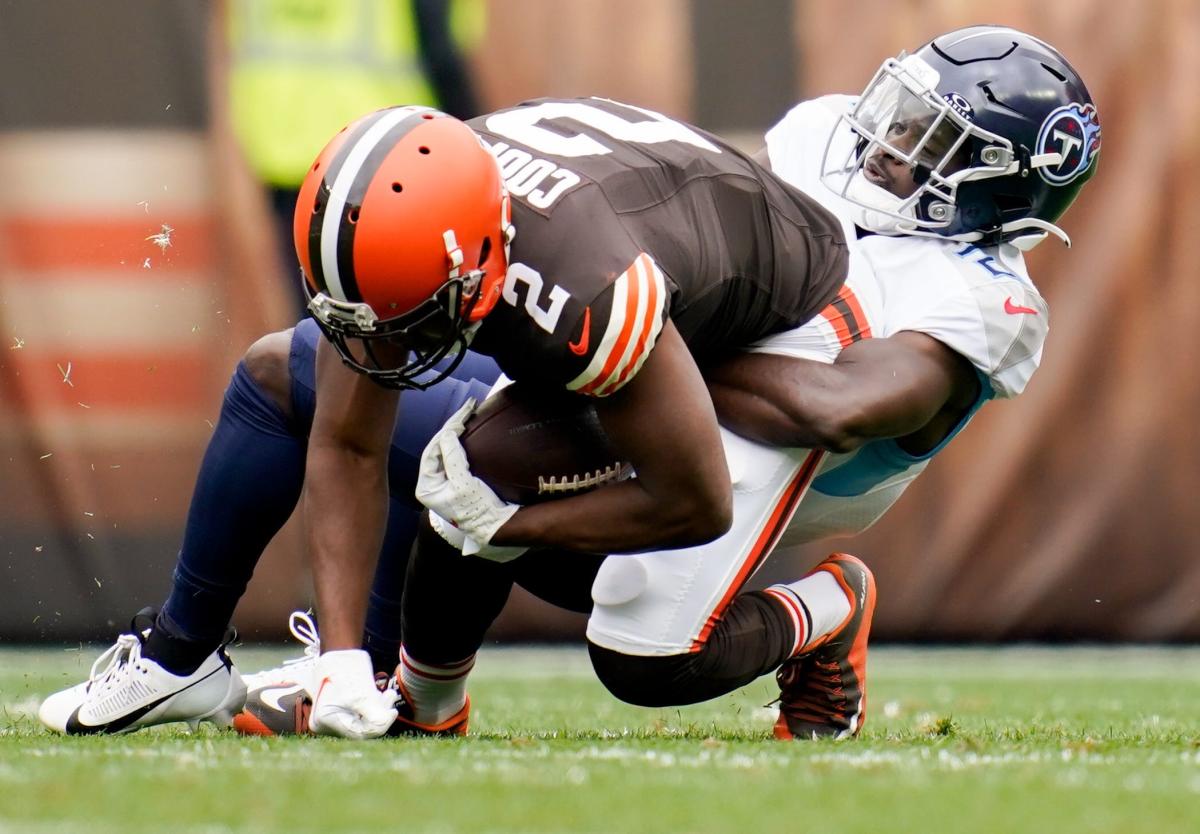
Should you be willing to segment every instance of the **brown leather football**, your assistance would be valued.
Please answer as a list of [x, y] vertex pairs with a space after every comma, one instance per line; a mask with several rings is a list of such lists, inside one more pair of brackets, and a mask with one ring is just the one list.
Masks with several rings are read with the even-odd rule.
[[631, 467], [619, 461], [588, 398], [566, 392], [548, 391], [514, 383], [485, 400], [467, 422], [461, 440], [475, 475], [485, 481], [507, 502], [527, 504], [580, 493], [631, 476]]

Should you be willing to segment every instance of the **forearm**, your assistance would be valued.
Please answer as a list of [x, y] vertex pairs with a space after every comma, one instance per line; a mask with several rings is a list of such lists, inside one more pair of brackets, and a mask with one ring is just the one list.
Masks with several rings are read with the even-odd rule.
[[[694, 545], [715, 539], [728, 529], [732, 521], [732, 489], [719, 427], [700, 372], [672, 322], [666, 321], [654, 349], [637, 374], [616, 392], [594, 400], [596, 413], [617, 459], [630, 463], [638, 477], [583, 494], [520, 508], [496, 527], [483, 530], [487, 542], [493, 545], [558, 548], [597, 553], [626, 552]], [[437, 485], [432, 484], [427, 497], [436, 497]], [[462, 512], [451, 520], [470, 520]], [[437, 504], [421, 499], [433, 510]]]
[[850, 405], [837, 369], [830, 365], [762, 354], [748, 354], [733, 359], [711, 371], [706, 380], [719, 422], [728, 429], [747, 438], [767, 445], [845, 451], [856, 442], [848, 433], [847, 409]]
[[813, 448], [845, 453], [875, 439], [905, 437], [926, 428], [943, 411], [961, 414], [977, 396], [978, 382], [970, 362], [926, 334], [904, 331], [891, 337], [862, 340], [844, 349], [832, 364], [793, 357], [758, 353], [740, 355], [709, 371], [707, 382], [720, 421], [728, 428], [751, 439], [771, 445]]
[[312, 445], [309, 451], [307, 473], [303, 501], [306, 532], [318, 608], [321, 613], [322, 646], [326, 650], [360, 648], [370, 585], [381, 545], [387, 512], [387, 487], [386, 470], [377, 460], [336, 448]]
[[618, 553], [690, 546], [703, 543], [719, 536], [724, 526], [709, 516], [704, 508], [677, 501], [659, 501], [634, 479], [576, 496], [523, 507], [497, 531], [492, 543], [499, 545], [561, 548], [594, 553]]

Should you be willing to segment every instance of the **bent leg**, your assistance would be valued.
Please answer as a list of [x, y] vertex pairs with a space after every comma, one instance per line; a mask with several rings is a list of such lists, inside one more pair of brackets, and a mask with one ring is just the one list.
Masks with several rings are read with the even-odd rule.
[[601, 681], [614, 696], [628, 703], [649, 707], [677, 706], [701, 702], [733, 691], [776, 669], [792, 654], [795, 636], [792, 623], [785, 609], [764, 592], [748, 592], [735, 598], [708, 637], [695, 651], [669, 655], [636, 656], [604, 648], [589, 641], [589, 651], [594, 670]]
[[305, 440], [296, 433], [278, 393], [287, 390], [287, 360], [291, 331], [268, 335], [254, 344], [237, 367], [225, 394], [221, 413], [198, 473], [170, 594], [159, 615], [146, 652], [172, 671], [189, 672], [219, 644], [265, 545], [289, 517], [298, 498], [304, 474]]
[[769, 448], [722, 431], [733, 484], [735, 517], [730, 531], [709, 544], [672, 551], [611, 557], [602, 564], [592, 590], [595, 606], [587, 627], [590, 651], [597, 674], [617, 697], [635, 704], [651, 706], [692, 703], [727, 693], [778, 667], [807, 639], [786, 601], [765, 592], [742, 593], [745, 584], [771, 552], [805, 494], [823, 457], [821, 452]]
[[775, 450], [726, 436], [726, 450], [734, 480], [734, 524], [727, 535], [707, 545], [680, 551], [608, 558], [592, 586], [595, 605], [588, 632], [593, 665], [602, 682], [618, 697], [634, 704], [657, 707], [700, 702], [731, 691], [776, 668], [781, 710], [774, 731], [778, 739], [844, 738], [856, 735], [865, 722], [867, 647], [875, 602], [874, 581], [868, 566], [849, 554], [834, 553], [797, 581], [747, 593], [741, 591], [747, 578], [770, 550], [804, 494], [821, 458], [819, 454], [800, 460], [792, 450]]

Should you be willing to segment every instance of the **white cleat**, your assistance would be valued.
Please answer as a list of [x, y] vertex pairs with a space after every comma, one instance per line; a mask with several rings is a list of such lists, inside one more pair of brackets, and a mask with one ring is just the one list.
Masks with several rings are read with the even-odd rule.
[[202, 720], [228, 727], [245, 702], [246, 686], [227, 654], [223, 645], [206, 658], [194, 673], [183, 676], [175, 675], [141, 653], [144, 633], [121, 634], [116, 642], [95, 661], [87, 681], [51, 695], [42, 703], [38, 714], [42, 723], [52, 731], [72, 735], [105, 734], [128, 732], [147, 726], [186, 721], [194, 730]]

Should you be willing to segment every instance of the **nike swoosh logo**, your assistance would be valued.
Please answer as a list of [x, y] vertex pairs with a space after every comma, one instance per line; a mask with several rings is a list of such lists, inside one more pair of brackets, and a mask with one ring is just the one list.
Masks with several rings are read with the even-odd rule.
[[127, 728], [166, 701], [191, 688], [198, 685], [223, 670], [222, 666], [200, 679], [187, 686], [166, 695], [111, 722], [97, 725], [89, 725], [81, 723], [78, 717], [82, 704], [69, 716], [65, 724], [66, 733], [72, 735], [84, 735], [108, 733], [117, 733]]
[[569, 349], [576, 355], [581, 356], [585, 355], [588, 349], [590, 336], [590, 306], [585, 308], [582, 332], [577, 342], [568, 342]]
[[1025, 314], [1037, 315], [1038, 311], [1032, 308], [1018, 305], [1014, 303], [1012, 298], [1010, 297], [1005, 300], [1004, 307], [1005, 312], [1010, 315]]
[[293, 684], [288, 686], [276, 687], [270, 687], [262, 689], [258, 697], [263, 704], [270, 708], [282, 713], [287, 711], [280, 705], [280, 700], [285, 696], [302, 691], [304, 688], [302, 684]]
[[331, 682], [331, 678], [327, 676], [322, 679], [316, 694], [313, 699], [313, 704], [315, 704], [320, 698], [325, 686]]

